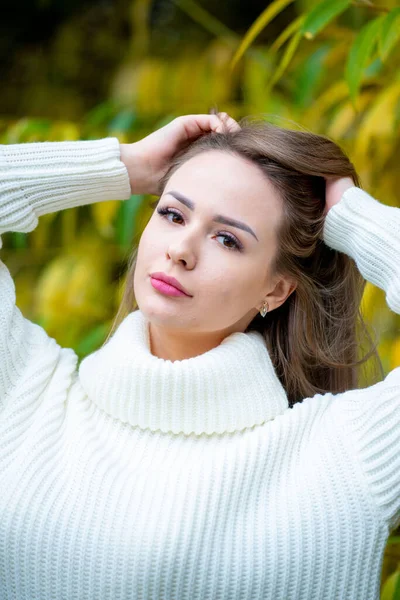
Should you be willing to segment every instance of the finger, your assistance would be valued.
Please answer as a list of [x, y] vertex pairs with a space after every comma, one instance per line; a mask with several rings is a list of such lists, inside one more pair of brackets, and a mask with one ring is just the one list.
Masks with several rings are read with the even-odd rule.
[[191, 141], [202, 135], [211, 131], [216, 131], [218, 127], [220, 127], [221, 122], [217, 115], [200, 114], [198, 115], [187, 115], [177, 118], [184, 129], [187, 139]]
[[[192, 141], [201, 135], [212, 131], [220, 133], [223, 132], [223, 127], [221, 119], [218, 115], [212, 114], [200, 114], [198, 115], [186, 115], [178, 118], [185, 131], [186, 136], [189, 141]], [[226, 123], [230, 131], [234, 131], [240, 129], [240, 126], [230, 116], [226, 122]]]
[[[228, 130], [232, 132], [237, 131], [241, 129], [240, 125], [231, 117], [225, 112], [219, 112], [218, 116]], [[219, 129], [217, 130], [223, 132], [225, 126], [221, 125]]]

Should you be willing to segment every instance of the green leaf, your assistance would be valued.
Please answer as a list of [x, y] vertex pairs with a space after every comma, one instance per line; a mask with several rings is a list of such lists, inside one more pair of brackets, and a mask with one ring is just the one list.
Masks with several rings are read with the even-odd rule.
[[133, 125], [135, 123], [136, 117], [135, 113], [131, 109], [125, 110], [116, 115], [108, 125], [108, 129], [111, 133], [117, 131], [124, 132], [128, 131]]
[[350, 0], [326, 0], [320, 2], [308, 13], [301, 29], [302, 34], [308, 39], [312, 39], [336, 17], [345, 11], [350, 4]]
[[382, 24], [379, 40], [379, 52], [381, 60], [385, 61], [394, 47], [400, 39], [400, 7], [394, 9], [384, 17]]
[[316, 90], [324, 74], [324, 61], [331, 47], [328, 43], [318, 48], [314, 53], [307, 57], [303, 64], [298, 68], [297, 68], [294, 76], [295, 86], [293, 97], [295, 102], [296, 107], [304, 108], [311, 104], [316, 94]]
[[48, 135], [52, 123], [49, 119], [23, 118], [10, 125], [6, 133], [6, 143], [12, 144], [19, 143], [39, 141]]
[[364, 72], [375, 49], [377, 40], [384, 16], [380, 16], [375, 19], [367, 23], [360, 31], [352, 45], [349, 53], [345, 69], [345, 76], [353, 103], [355, 102]]
[[400, 536], [395, 536], [393, 535], [388, 538], [387, 545], [391, 544], [395, 544], [400, 543]]
[[270, 52], [273, 53], [280, 49], [280, 48], [291, 36], [297, 32], [302, 25], [306, 16], [301, 14], [298, 18], [291, 22], [275, 40], [271, 46]]
[[254, 40], [269, 23], [274, 19], [276, 15], [283, 11], [286, 7], [295, 0], [275, 0], [265, 9], [252, 25], [245, 35], [236, 52], [232, 60], [231, 65], [232, 69], [250, 46]]
[[117, 217], [116, 232], [117, 230], [117, 238], [118, 242], [123, 249], [127, 250], [132, 246], [135, 230], [136, 221], [143, 199], [143, 195], [132, 195], [129, 199], [122, 201], [120, 207]]
[[14, 248], [19, 249], [28, 247], [27, 235], [28, 234], [19, 232], [15, 232], [11, 235], [13, 236]]
[[110, 328], [109, 323], [103, 323], [96, 326], [83, 337], [78, 343], [75, 348], [77, 354], [79, 358], [83, 358], [97, 349], [104, 341]]
[[302, 38], [302, 34], [299, 30], [292, 38], [288, 44], [279, 64], [268, 86], [269, 91], [281, 77], [291, 61]]
[[109, 121], [114, 118], [118, 109], [116, 105], [111, 101], [106, 101], [91, 109], [86, 115], [84, 125], [91, 129], [98, 127], [102, 127], [107, 125]]

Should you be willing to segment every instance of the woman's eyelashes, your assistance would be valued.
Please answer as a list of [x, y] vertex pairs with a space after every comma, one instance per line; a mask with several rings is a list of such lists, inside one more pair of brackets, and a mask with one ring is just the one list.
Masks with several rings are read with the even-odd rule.
[[[168, 207], [157, 207], [157, 213], [163, 218], [167, 220], [172, 223], [179, 224], [182, 224], [172, 219], [177, 218], [182, 220], [180, 221], [184, 221], [184, 217], [177, 209], [173, 209]], [[230, 245], [220, 244], [225, 248], [229, 250], [239, 251], [243, 251], [243, 246], [239, 240], [233, 235], [229, 233], [225, 232], [219, 232], [216, 237], [223, 237]], [[171, 215], [172, 217], [171, 219], [167, 218]]]

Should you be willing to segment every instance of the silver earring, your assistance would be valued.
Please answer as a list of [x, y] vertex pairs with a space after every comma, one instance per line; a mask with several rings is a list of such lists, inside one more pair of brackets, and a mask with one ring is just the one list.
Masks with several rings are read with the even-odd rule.
[[262, 317], [265, 317], [269, 309], [268, 303], [265, 301], [263, 304], [262, 309], [261, 307], [260, 313]]

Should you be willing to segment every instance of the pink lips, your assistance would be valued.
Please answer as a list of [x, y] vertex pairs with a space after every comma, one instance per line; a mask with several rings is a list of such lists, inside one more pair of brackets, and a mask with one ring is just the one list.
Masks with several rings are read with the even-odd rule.
[[166, 295], [178, 297], [179, 296], [190, 296], [181, 285], [175, 278], [170, 277], [163, 273], [152, 273], [150, 276], [150, 280], [153, 287], [157, 290]]

